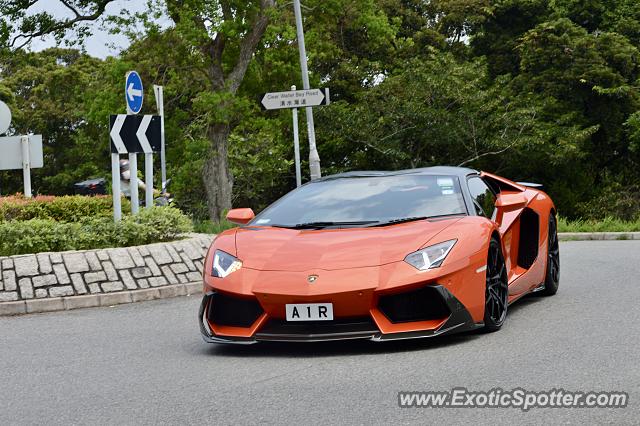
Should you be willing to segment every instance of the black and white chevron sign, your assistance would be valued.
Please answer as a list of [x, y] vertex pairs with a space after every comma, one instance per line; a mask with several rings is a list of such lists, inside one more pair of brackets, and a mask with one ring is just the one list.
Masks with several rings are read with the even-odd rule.
[[121, 114], [110, 116], [110, 125], [111, 153], [117, 153], [121, 154], [132, 153], [144, 153], [159, 152], [161, 149], [161, 117], [153, 115], [132, 115]]

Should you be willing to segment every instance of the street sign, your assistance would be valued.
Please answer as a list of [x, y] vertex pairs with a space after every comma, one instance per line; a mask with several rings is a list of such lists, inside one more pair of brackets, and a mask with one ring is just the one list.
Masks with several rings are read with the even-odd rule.
[[120, 114], [110, 116], [110, 127], [111, 153], [115, 154], [138, 153], [146, 153], [159, 152], [161, 149], [161, 120], [160, 116], [152, 115], [144, 115], [140, 116]]
[[139, 75], [136, 71], [131, 71], [126, 74], [125, 96], [127, 107], [127, 112], [131, 114], [136, 114], [140, 112], [143, 102], [143, 86], [142, 81]]
[[12, 117], [11, 112], [7, 105], [4, 102], [0, 101], [0, 134], [6, 133], [10, 126]]
[[28, 198], [32, 198], [31, 183], [31, 168], [42, 168], [43, 166], [42, 135], [22, 135], [10, 137], [0, 137], [0, 170], [14, 170], [23, 169], [24, 196]]
[[261, 105], [264, 110], [289, 109], [293, 108], [310, 107], [322, 105], [327, 105], [330, 103], [329, 90], [328, 88], [321, 89], [295, 90], [293, 91], [266, 93], [261, 96]]
[[[9, 137], [0, 137], [0, 170], [16, 170], [23, 169], [23, 160], [21, 143], [23, 136], [13, 136]], [[30, 168], [39, 168], [43, 167], [42, 135], [29, 135], [29, 156]]]

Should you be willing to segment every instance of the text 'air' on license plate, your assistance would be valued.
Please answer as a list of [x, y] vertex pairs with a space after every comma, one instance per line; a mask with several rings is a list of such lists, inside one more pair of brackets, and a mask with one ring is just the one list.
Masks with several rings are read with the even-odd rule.
[[332, 303], [315, 303], [311, 304], [286, 304], [286, 321], [312, 321], [333, 320], [333, 310]]

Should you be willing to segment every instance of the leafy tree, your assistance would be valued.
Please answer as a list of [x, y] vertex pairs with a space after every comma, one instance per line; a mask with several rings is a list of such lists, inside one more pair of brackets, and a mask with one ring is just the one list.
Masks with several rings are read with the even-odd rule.
[[202, 174], [207, 196], [209, 214], [212, 219], [217, 221], [225, 210], [231, 208], [233, 180], [228, 163], [229, 137], [232, 130], [237, 124], [235, 111], [242, 110], [247, 105], [236, 97], [251, 61], [266, 29], [271, 15], [275, 8], [275, 0], [243, 1], [167, 0], [168, 14], [174, 22], [177, 33], [194, 49], [192, 59], [202, 64], [206, 73], [207, 81], [207, 88], [199, 93], [194, 101], [194, 113], [199, 116], [202, 127], [210, 144]]
[[[637, 216], [637, 189], [640, 185], [640, 68], [640, 5], [637, 1], [515, 0], [306, 0], [303, 5], [311, 85], [331, 87], [333, 104], [316, 110], [318, 143], [326, 173], [356, 169], [392, 169], [441, 164], [462, 164], [498, 172], [515, 179], [542, 182], [565, 216]], [[16, 130], [46, 134], [46, 169], [34, 173], [34, 185], [43, 192], [67, 192], [72, 182], [95, 175], [108, 175], [108, 115], [123, 109], [121, 94], [123, 74], [135, 65], [146, 83], [164, 85], [168, 164], [179, 205], [195, 215], [216, 218], [233, 204], [260, 208], [294, 187], [291, 111], [260, 112], [257, 100], [261, 92], [287, 90], [291, 84], [301, 85], [293, 10], [287, 2], [220, 0], [150, 0], [148, 12], [105, 17], [106, 1], [66, 0], [82, 19], [56, 19], [45, 14], [26, 14], [23, 1], [1, 1], [0, 52], [0, 97], [12, 105]], [[125, 28], [133, 43], [116, 58], [100, 61], [74, 50], [58, 49], [28, 54], [18, 47], [32, 37], [51, 32], [61, 40], [81, 41], [88, 32], [85, 24], [102, 9], [102, 18]], [[152, 22], [161, 15], [172, 24], [163, 29]], [[145, 110], [154, 111], [153, 97], [147, 96]], [[143, 21], [143, 30], [132, 24]]]
[[[102, 17], [107, 5], [114, 0], [58, 0], [66, 9], [69, 13], [70, 17], [57, 18], [44, 8], [45, 0], [0, 0], [0, 48], [9, 49], [15, 51], [28, 46], [33, 39], [48, 35], [52, 35], [60, 42], [64, 40], [73, 44], [79, 42], [89, 34], [88, 24]], [[33, 6], [42, 6], [42, 11], [35, 13], [28, 13]], [[65, 38], [70, 31], [74, 31], [74, 38]]]
[[549, 4], [546, 0], [500, 0], [492, 3], [491, 7], [486, 10], [486, 18], [478, 28], [471, 36], [471, 45], [476, 56], [486, 56], [490, 78], [495, 78], [500, 75], [509, 74], [514, 75], [519, 72], [519, 59], [516, 48], [522, 35], [546, 19], [550, 15]]
[[486, 164], [485, 158], [498, 157], [512, 150], [536, 148], [547, 129], [538, 125], [539, 104], [517, 98], [510, 100], [498, 88], [485, 86], [486, 69], [482, 61], [458, 63], [451, 54], [434, 52], [425, 59], [410, 61], [402, 72], [391, 76], [375, 87], [362, 93], [355, 103], [337, 102], [332, 109], [323, 110], [322, 120], [331, 130], [322, 144], [324, 157], [331, 159], [332, 171], [342, 171], [346, 169], [395, 169], [443, 164], [458, 165], [475, 165]]
[[622, 172], [629, 178], [638, 174], [626, 170], [637, 170], [638, 155], [634, 155], [625, 124], [631, 115], [640, 108], [640, 93], [634, 84], [640, 74], [640, 51], [622, 36], [614, 33], [591, 33], [565, 18], [540, 24], [525, 34], [518, 49], [521, 58], [520, 66], [521, 72], [511, 83], [513, 92], [537, 92], [555, 100], [554, 105], [540, 119], [555, 122], [559, 116], [572, 115], [574, 123], [589, 131], [589, 137], [575, 147], [581, 154], [581, 160], [591, 188], [584, 188], [583, 196], [590, 197], [599, 185], [604, 184], [607, 173], [612, 172], [616, 174]]
[[[87, 93], [95, 89], [101, 61], [74, 50], [53, 48], [37, 53], [14, 52], [12, 61], [0, 68], [1, 84], [13, 93], [11, 105], [13, 117], [12, 124], [14, 132], [20, 134], [39, 133], [44, 135], [44, 167], [33, 171], [33, 189], [39, 193], [62, 194], [71, 192], [73, 183], [102, 173], [100, 164], [107, 165], [108, 149], [104, 138], [99, 139], [94, 127], [88, 125], [84, 107], [87, 101]], [[22, 191], [20, 172], [5, 172], [3, 193]]]

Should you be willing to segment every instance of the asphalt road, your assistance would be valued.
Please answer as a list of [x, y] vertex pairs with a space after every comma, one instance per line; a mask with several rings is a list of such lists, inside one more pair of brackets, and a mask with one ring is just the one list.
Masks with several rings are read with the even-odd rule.
[[[433, 339], [386, 343], [360, 342], [325, 344], [263, 344], [246, 347], [206, 345], [199, 337], [196, 316], [199, 301], [196, 296], [105, 308], [0, 318], [0, 424], [250, 424], [265, 423], [326, 424], [439, 423], [460, 424], [640, 424], [640, 241], [615, 241], [611, 242], [568, 242], [561, 245], [562, 276], [559, 294], [550, 298], [529, 297], [512, 306], [504, 329], [494, 334], [470, 334]], [[526, 388], [537, 392], [550, 389], [628, 391], [631, 399], [627, 408], [556, 408], [534, 409], [525, 412], [515, 408], [398, 408], [398, 391], [446, 390], [463, 386], [475, 390]]]

